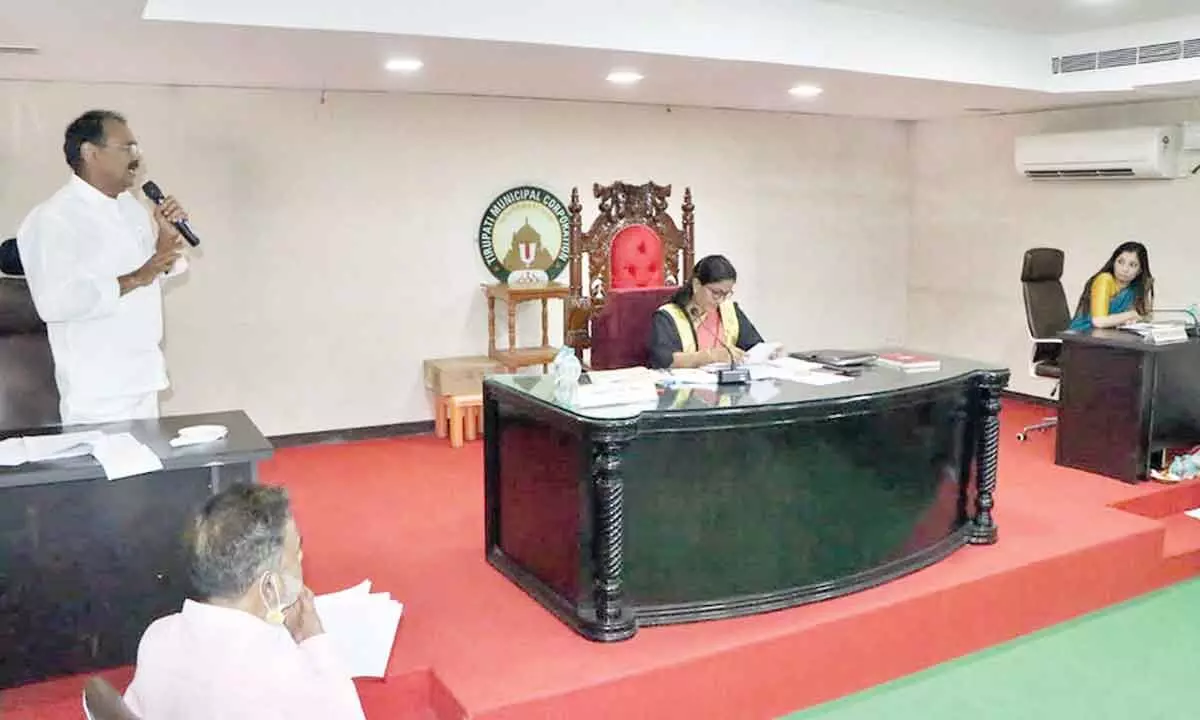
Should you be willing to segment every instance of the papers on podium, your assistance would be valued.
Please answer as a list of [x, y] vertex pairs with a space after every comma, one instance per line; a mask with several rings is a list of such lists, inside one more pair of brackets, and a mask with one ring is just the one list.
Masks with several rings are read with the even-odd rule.
[[390, 593], [371, 593], [371, 580], [365, 580], [360, 584], [344, 590], [314, 597], [314, 605], [323, 626], [352, 677], [384, 678], [403, 609], [403, 604], [392, 599]]

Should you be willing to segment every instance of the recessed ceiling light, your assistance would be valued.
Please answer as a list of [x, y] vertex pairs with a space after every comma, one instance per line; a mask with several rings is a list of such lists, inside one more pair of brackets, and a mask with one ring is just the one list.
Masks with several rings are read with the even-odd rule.
[[412, 58], [396, 58], [388, 60], [385, 66], [387, 70], [394, 72], [414, 72], [423, 68], [423, 62], [418, 59]]
[[823, 89], [818, 86], [810, 84], [801, 84], [793, 87], [789, 90], [789, 94], [801, 98], [815, 98], [823, 93]]
[[643, 79], [643, 76], [635, 71], [621, 70], [623, 71], [613, 71], [607, 76], [607, 80], [612, 83], [622, 85], [630, 85], [635, 84]]
[[14, 44], [0, 43], [0, 55], [32, 55], [37, 54], [41, 51], [37, 46], [22, 44]]

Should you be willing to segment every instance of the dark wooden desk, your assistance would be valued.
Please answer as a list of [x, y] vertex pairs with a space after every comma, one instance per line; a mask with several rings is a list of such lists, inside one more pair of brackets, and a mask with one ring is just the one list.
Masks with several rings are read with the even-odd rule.
[[667, 389], [652, 407], [579, 410], [555, 401], [552, 377], [496, 376], [485, 380], [486, 551], [489, 562], [580, 634], [592, 640], [611, 641], [632, 637], [638, 626], [686, 622], [760, 613], [867, 589], [935, 562], [965, 543], [995, 543], [997, 530], [991, 515], [997, 468], [999, 392], [1009, 379], [1008, 370], [945, 357], [940, 372], [911, 373], [876, 366], [850, 382], [822, 387], [770, 379], [757, 388]]
[[1167, 448], [1200, 444], [1200, 341], [1194, 338], [1184, 343], [1154, 345], [1127, 331], [1097, 329], [1089, 332], [1060, 334], [1063, 344], [1059, 362], [1062, 369], [1055, 463], [1133, 483], [1146, 480], [1154, 454]]
[[[257, 482], [257, 462], [272, 455], [272, 447], [243, 411], [90, 426], [37, 428], [26, 431], [6, 431], [1, 437], [89, 430], [130, 433], [157, 452], [165, 468], [159, 472], [111, 481], [91, 456], [0, 468], [0, 687], [10, 687], [44, 679], [134, 663], [140, 636], [152, 620], [178, 610], [190, 592], [181, 540], [187, 518], [205, 499], [230, 482]], [[179, 428], [199, 424], [227, 425], [230, 435], [218, 442], [175, 449], [168, 444]]]

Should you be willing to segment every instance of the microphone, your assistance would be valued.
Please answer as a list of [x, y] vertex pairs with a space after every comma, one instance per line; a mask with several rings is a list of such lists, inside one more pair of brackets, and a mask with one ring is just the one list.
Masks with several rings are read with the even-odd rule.
[[739, 367], [736, 362], [731, 348], [723, 340], [719, 340], [723, 348], [726, 349], [730, 359], [729, 368], [718, 370], [718, 385], [741, 385], [748, 384], [751, 380], [750, 372], [747, 368]]
[[[171, 223], [183, 236], [192, 247], [196, 247], [200, 244], [200, 240], [197, 235], [193, 232], [186, 221], [178, 221]], [[164, 194], [158, 186], [152, 181], [148, 181], [143, 184], [142, 189], [146, 196], [157, 205], [161, 205], [165, 198]]]

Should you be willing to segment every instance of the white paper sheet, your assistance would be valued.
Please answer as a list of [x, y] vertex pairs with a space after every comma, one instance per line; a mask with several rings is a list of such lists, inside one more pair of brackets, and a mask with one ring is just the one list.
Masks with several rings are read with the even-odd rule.
[[750, 365], [762, 364], [772, 359], [772, 355], [782, 348], [782, 343], [774, 342], [760, 342], [749, 349], [743, 356], [743, 364]]
[[791, 379], [797, 382], [805, 384], [820, 386], [849, 382], [853, 379], [852, 377], [822, 372], [814, 372], [801, 376], [797, 376]]
[[700, 368], [680, 368], [671, 370], [663, 377], [663, 384], [677, 386], [708, 386], [715, 387], [718, 383], [718, 378], [715, 372]]
[[106, 435], [92, 443], [92, 454], [101, 465], [108, 479], [113, 480], [163, 470], [163, 465], [159, 457], [148, 447], [140, 442], [129, 433], [117, 433]]
[[370, 593], [371, 582], [368, 580], [345, 590], [315, 597], [314, 605], [323, 626], [333, 643], [352, 677], [384, 677], [403, 610], [403, 604], [392, 599], [389, 593]]
[[17, 466], [25, 463], [87, 455], [91, 453], [93, 443], [103, 438], [103, 433], [96, 431], [79, 432], [10, 438], [0, 441], [0, 465], [9, 466]]

